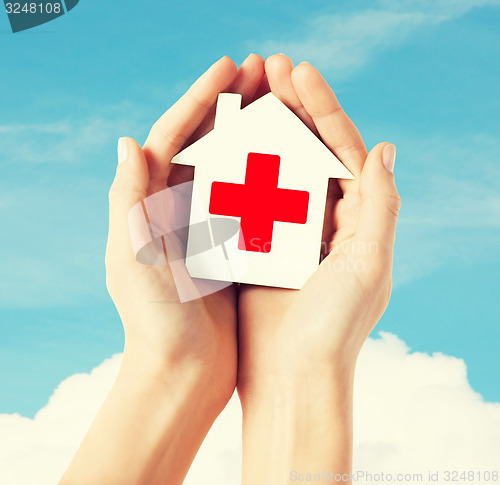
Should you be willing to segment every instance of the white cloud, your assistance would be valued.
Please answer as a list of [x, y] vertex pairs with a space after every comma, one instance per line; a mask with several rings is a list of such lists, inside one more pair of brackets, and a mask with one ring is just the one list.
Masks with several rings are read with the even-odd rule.
[[90, 374], [76, 374], [63, 381], [54, 392], [47, 405], [38, 412], [33, 420], [17, 415], [0, 415], [0, 483], [11, 485], [54, 485], [59, 479], [85, 433], [117, 374], [121, 357], [116, 355], [97, 366]]
[[500, 5], [500, 0], [382, 0], [366, 10], [355, 12], [345, 12], [320, 15], [306, 22], [303, 32], [295, 32], [288, 39], [270, 39], [260, 44], [260, 50], [265, 56], [283, 51], [297, 62], [307, 60], [323, 71], [333, 72], [337, 80], [346, 78], [369, 62], [382, 50], [394, 45], [400, 44], [423, 27], [438, 24], [461, 16], [476, 7]]
[[355, 469], [413, 472], [425, 472], [430, 469], [451, 470], [478, 470], [495, 469], [500, 455], [500, 403], [485, 403], [481, 396], [472, 390], [467, 380], [466, 366], [463, 360], [437, 353], [431, 355], [415, 352], [411, 354], [405, 343], [393, 335], [381, 332], [381, 339], [368, 339], [360, 357], [356, 380], [355, 419]]
[[[477, 470], [490, 470], [498, 465], [500, 453], [500, 403], [486, 403], [468, 384], [465, 364], [462, 360], [437, 353], [432, 355], [410, 352], [406, 345], [394, 335], [381, 332], [381, 338], [368, 340], [361, 354], [356, 375], [355, 396], [355, 431], [354, 470], [391, 473], [425, 473], [432, 469]], [[12, 485], [53, 485], [64, 471], [118, 371], [121, 356], [117, 355], [104, 362], [90, 373], [71, 376], [60, 384], [45, 407], [39, 411], [33, 420], [16, 415], [0, 415], [0, 483]], [[239, 483], [241, 460], [241, 417], [237, 397], [233, 398], [208, 435], [186, 480], [187, 485], [231, 483]]]

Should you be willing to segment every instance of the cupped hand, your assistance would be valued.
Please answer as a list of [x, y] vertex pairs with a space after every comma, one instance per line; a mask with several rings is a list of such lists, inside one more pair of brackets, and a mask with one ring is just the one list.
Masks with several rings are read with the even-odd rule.
[[250, 55], [238, 70], [231, 59], [225, 57], [214, 64], [153, 126], [143, 148], [130, 138], [121, 139], [119, 143], [119, 165], [109, 194], [110, 206], [110, 222], [106, 259], [107, 281], [108, 289], [122, 320], [125, 332], [124, 360], [128, 359], [141, 372], [144, 367], [157, 369], [160, 378], [168, 379], [175, 374], [186, 380], [203, 380], [212, 395], [207, 400], [220, 411], [234, 391], [237, 365], [236, 314], [237, 293], [234, 285], [198, 300], [180, 303], [169, 266], [148, 266], [137, 262], [132, 251], [128, 221], [128, 211], [144, 198], [169, 186], [192, 179], [194, 172], [188, 167], [170, 165], [172, 157], [185, 146], [205, 134], [213, 125], [215, 103], [219, 92], [228, 91], [242, 94], [244, 103], [251, 102], [263, 80], [265, 63], [259, 56]]
[[368, 154], [358, 130], [342, 109], [334, 93], [317, 70], [307, 63], [303, 63], [294, 68], [290, 59], [279, 53], [266, 61], [265, 68], [270, 90], [315, 132], [354, 176], [355, 180], [330, 180], [326, 206], [326, 212], [323, 236], [323, 261], [301, 290], [292, 290], [246, 285], [239, 287], [239, 361], [238, 390], [243, 400], [257, 392], [260, 386], [286, 381], [288, 375], [300, 373], [307, 380], [321, 374], [343, 373], [352, 376], [358, 354], [364, 342], [385, 310], [391, 294], [393, 249], [400, 199], [396, 189], [393, 172], [395, 147], [387, 142], [379, 144]]

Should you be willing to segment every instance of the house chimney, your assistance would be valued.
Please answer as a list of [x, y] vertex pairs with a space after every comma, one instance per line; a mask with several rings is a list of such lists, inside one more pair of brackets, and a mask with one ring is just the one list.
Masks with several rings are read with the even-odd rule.
[[235, 122], [235, 118], [240, 111], [242, 97], [240, 94], [226, 93], [220, 93], [218, 96], [216, 111], [215, 122], [214, 129], [223, 129], [227, 126], [231, 126]]

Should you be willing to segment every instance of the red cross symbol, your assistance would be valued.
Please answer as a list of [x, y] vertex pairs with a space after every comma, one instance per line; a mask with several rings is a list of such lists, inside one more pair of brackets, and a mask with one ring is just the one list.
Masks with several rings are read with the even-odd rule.
[[274, 221], [302, 224], [306, 224], [309, 199], [309, 193], [304, 191], [278, 188], [280, 157], [275, 155], [256, 153], [248, 153], [245, 184], [240, 184], [221, 182], [216, 181], [212, 183], [209, 210], [210, 214], [237, 217], [241, 218], [238, 248], [242, 250], [257, 252], [270, 253]]

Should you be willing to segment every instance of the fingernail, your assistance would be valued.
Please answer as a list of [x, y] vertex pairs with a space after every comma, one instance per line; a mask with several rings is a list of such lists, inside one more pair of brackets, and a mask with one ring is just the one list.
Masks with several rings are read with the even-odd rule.
[[126, 138], [121, 137], [118, 141], [117, 151], [118, 155], [118, 164], [120, 164], [126, 160], [128, 156], [128, 143]]
[[394, 168], [396, 156], [396, 148], [393, 144], [389, 144], [384, 147], [383, 152], [383, 164], [386, 169], [387, 170], [391, 173], [395, 172], [394, 171]]

